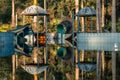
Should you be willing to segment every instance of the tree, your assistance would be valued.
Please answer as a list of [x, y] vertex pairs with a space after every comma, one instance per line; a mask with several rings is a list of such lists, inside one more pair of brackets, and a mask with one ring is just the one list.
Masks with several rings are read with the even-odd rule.
[[[97, 30], [98, 34], [100, 32], [102, 32], [101, 27], [101, 4], [100, 0], [96, 0], [96, 10], [97, 22], [96, 20], [97, 24]], [[99, 51], [97, 51], [97, 80], [101, 80], [101, 52]]]
[[[105, 63], [105, 55], [103, 50], [101, 56], [102, 54], [102, 76], [104, 76]], [[104, 26], [104, 19], [105, 19], [104, 15], [105, 11], [103, 10], [105, 10], [104, 5], [104, 0], [102, 0], [102, 23], [101, 21], [102, 25], [101, 27], [103, 28]]]
[[[116, 0], [112, 0], [112, 32], [115, 33], [116, 31]], [[116, 52], [113, 51], [112, 54], [112, 80], [116, 80]]]
[[[12, 27], [15, 27], [15, 11], [14, 0], [12, 0]], [[15, 55], [12, 55], [12, 80], [15, 80]]]

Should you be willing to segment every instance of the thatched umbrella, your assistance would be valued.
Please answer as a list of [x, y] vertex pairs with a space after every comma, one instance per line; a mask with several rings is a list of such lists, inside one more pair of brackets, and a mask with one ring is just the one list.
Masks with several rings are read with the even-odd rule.
[[33, 65], [31, 64], [29, 65], [23, 65], [21, 66], [24, 70], [30, 74], [35, 75], [33, 74], [38, 74], [42, 73], [46, 68], [47, 70], [48, 65], [39, 66], [38, 64], [34, 65], [33, 63]]
[[34, 76], [34, 80], [39, 80], [37, 78], [37, 74], [39, 74], [46, 70], [48, 66], [49, 65], [43, 65], [39, 66], [38, 64], [31, 64], [27, 65], [23, 65], [21, 66], [24, 70], [30, 74], [32, 74]]
[[93, 9], [89, 7], [85, 7], [79, 11], [76, 15], [76, 16], [81, 17], [92, 16], [96, 16], [96, 10]]
[[86, 72], [90, 72], [95, 70], [96, 68], [96, 63], [94, 62], [79, 62], [78, 65], [78, 67], [82, 70]]
[[[34, 27], [34, 32], [37, 32], [37, 40], [38, 40], [38, 36], [39, 36], [38, 32], [37, 23], [37, 16], [47, 16], [48, 14], [44, 9], [39, 6], [35, 5], [37, 4], [37, 0], [34, 0], [34, 5], [28, 7], [24, 10], [23, 10], [21, 14], [24, 16], [34, 16], [34, 21], [35, 23], [33, 29]], [[39, 47], [38, 41], [37, 42], [37, 47]], [[47, 25], [46, 27], [46, 34], [47, 32]], [[37, 62], [36, 60], [35, 62]], [[46, 20], [47, 20], [47, 19], [46, 18]]]
[[22, 11], [22, 15], [29, 16], [39, 16], [48, 15], [48, 13], [42, 8], [39, 6], [33, 5], [26, 8], [26, 9]]

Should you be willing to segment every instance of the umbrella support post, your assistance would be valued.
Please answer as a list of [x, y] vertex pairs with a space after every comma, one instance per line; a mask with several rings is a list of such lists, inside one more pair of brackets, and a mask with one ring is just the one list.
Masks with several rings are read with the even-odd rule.
[[38, 74], [34, 74], [34, 80], [38, 80], [37, 75]]

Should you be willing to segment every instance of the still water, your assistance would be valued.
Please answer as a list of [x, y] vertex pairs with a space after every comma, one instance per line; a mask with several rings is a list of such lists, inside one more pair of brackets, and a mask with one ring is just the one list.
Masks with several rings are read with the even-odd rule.
[[[47, 80], [78, 80], [76, 79], [75, 78], [75, 69], [79, 69], [77, 65], [79, 64], [77, 63], [75, 63], [75, 54], [77, 51], [76, 47], [69, 44], [46, 44], [48, 45], [39, 47], [39, 51], [37, 57], [37, 62], [34, 62], [34, 54], [36, 47], [30, 57], [24, 56], [26, 55], [21, 55], [16, 53], [16, 59], [14, 59], [15, 70], [15, 74], [13, 76], [12, 63], [12, 57], [4, 57], [0, 58], [1, 62], [0, 75], [0, 79], [3, 80], [12, 80], [13, 77], [15, 77], [15, 80]], [[85, 73], [80, 71], [80, 75], [78, 76], [83, 77], [82, 74], [87, 74], [85, 77], [86, 79], [90, 77], [94, 77], [95, 76], [91, 74], [93, 73], [88, 73], [90, 74]], [[94, 70], [93, 72], [95, 72]]]
[[[47, 44], [38, 47], [34, 47], [34, 48], [31, 54], [30, 55], [32, 56], [27, 56], [22, 54], [16, 53], [12, 56], [6, 57], [1, 57], [0, 60], [0, 80], [97, 80], [96, 69], [96, 52], [98, 51], [91, 50], [93, 51], [87, 50], [88, 51], [78, 50], [78, 49], [76, 45], [76, 42], [67, 41], [63, 41], [63, 44], [60, 43], [62, 42], [58, 40], [57, 42], [55, 41], [50, 41], [48, 40]], [[105, 52], [105, 62], [104, 71], [100, 71], [102, 72], [101, 77], [104, 80], [112, 80], [111, 63], [111, 52], [107, 52], [109, 51]], [[117, 71], [119, 71], [119, 65], [117, 65]], [[117, 63], [119, 63], [120, 62], [119, 59], [117, 59]], [[117, 73], [117, 78], [119, 75], [119, 73]], [[118, 53], [117, 55], [119, 56]], [[120, 57], [116, 57], [118, 58]], [[118, 78], [117, 80], [119, 80]], [[36, 54], [37, 53], [39, 54]]]

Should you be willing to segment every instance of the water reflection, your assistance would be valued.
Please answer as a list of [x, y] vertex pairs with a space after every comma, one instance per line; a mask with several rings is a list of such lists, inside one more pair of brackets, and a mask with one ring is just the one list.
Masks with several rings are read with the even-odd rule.
[[[76, 47], [71, 47], [67, 45], [69, 44], [47, 44], [47, 50], [45, 46], [39, 47], [38, 49], [34, 49], [33, 54], [32, 52], [31, 57], [30, 57], [23, 55], [19, 55], [18, 53], [18, 60], [17, 58], [18, 64], [18, 68], [16, 68], [15, 76], [15, 80], [22, 80], [20, 79], [27, 80], [76, 80], [78, 79], [74, 76], [77, 74], [78, 74], [75, 70], [76, 69], [80, 70], [79, 71], [79, 80], [81, 76], [82, 75], [88, 75], [83, 77], [87, 77], [83, 80], [85, 80], [93, 73], [88, 74], [88, 73], [83, 72], [83, 74], [81, 74], [81, 70], [78, 67], [79, 63], [73, 63], [75, 62], [74, 59], [74, 53], [78, 52], [77, 51], [77, 49], [73, 50], [75, 49], [72, 49]], [[10, 70], [10, 75], [9, 77], [5, 75], [4, 77], [3, 75], [3, 79], [5, 76], [7, 79], [7, 80], [11, 79], [12, 75], [13, 76], [11, 71]], [[39, 49], [39, 51], [37, 55], [37, 62], [34, 58], [34, 52], [36, 53], [38, 51]], [[44, 56], [47, 51], [47, 56], [48, 57]], [[3, 60], [7, 60], [9, 59], [5, 59]], [[5, 74], [9, 74], [7, 73], [5, 73]], [[8, 64], [11, 65], [13, 64]], [[74, 66], [76, 65], [77, 67]], [[48, 58], [47, 60], [46, 58], [47, 58]], [[45, 58], [46, 60], [45, 62]], [[4, 74], [4, 70], [3, 72]]]
[[[58, 79], [65, 80], [74, 80], [74, 66], [72, 62], [73, 58], [72, 60], [72, 47], [70, 47], [66, 44], [63, 45], [59, 44], [61, 45], [53, 44], [48, 44], [46, 48], [46, 46], [42, 46], [37, 48], [37, 47], [34, 48], [32, 52], [31, 57], [29, 56], [17, 54], [17, 58], [16, 56], [14, 60], [13, 59], [14, 64], [15, 74], [13, 75], [12, 70], [12, 59], [11, 56], [9, 60], [9, 58], [4, 58], [3, 56], [4, 61], [2, 62], [5, 62], [0, 64], [6, 64], [11, 66], [11, 67], [8, 67], [11, 69], [9, 73], [10, 74], [6, 73], [5, 74], [6, 75], [2, 75], [1, 79], [8, 79], [6, 80], [12, 79], [12, 76], [16, 76], [15, 77], [15, 80], [22, 80], [20, 79], [27, 80], [49, 80], [47, 79], [52, 80], [60, 80]], [[5, 72], [9, 72], [5, 70], [4, 70], [0, 72], [2, 73], [1, 74], [3, 74]], [[2, 65], [1, 65], [4, 69], [6, 67]], [[7, 60], [11, 61], [7, 63], [6, 60]], [[34, 53], [39, 53], [36, 55], [34, 55]], [[11, 76], [6, 76], [9, 75]], [[47, 51], [47, 55], [46, 53]], [[11, 64], [9, 64], [10, 62]], [[2, 58], [1, 59], [2, 61]]]
[[[70, 44], [66, 41], [62, 41], [64, 42], [62, 45], [60, 41], [58, 40], [51, 40], [51, 43], [42, 45], [44, 46], [34, 47], [32, 53], [28, 56], [19, 54], [15, 54], [17, 55], [13, 61], [14, 64], [15, 74], [13, 75], [12, 68], [12, 58], [10, 57], [4, 57], [0, 58], [0, 80], [12, 80], [12, 76], [14, 76], [15, 76], [15, 80], [52, 80], [96, 80], [96, 51], [86, 51], [83, 53], [82, 51], [78, 51], [76, 47], [72, 45], [72, 43]], [[105, 61], [106, 67], [106, 72], [108, 72], [108, 75], [107, 74], [105, 80], [109, 80], [112, 78], [107, 76], [112, 73], [111, 72], [111, 61], [110, 63], [111, 57], [106, 57], [106, 63]], [[104, 54], [108, 54], [107, 52]], [[65, 43], [66, 42], [68, 43]], [[36, 54], [37, 53], [39, 54]]]

